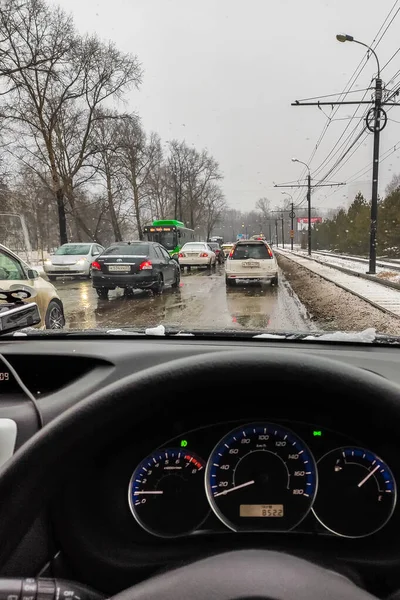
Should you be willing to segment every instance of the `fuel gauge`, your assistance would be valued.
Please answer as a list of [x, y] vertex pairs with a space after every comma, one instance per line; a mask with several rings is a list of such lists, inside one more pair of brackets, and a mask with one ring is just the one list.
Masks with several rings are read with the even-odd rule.
[[396, 503], [396, 483], [390, 468], [375, 454], [367, 450], [357, 447], [342, 447], [331, 451], [324, 455], [317, 463], [319, 482], [317, 495], [312, 510], [314, 514], [323, 526], [332, 532], [343, 537], [356, 538], [366, 537], [380, 530], [392, 516]]

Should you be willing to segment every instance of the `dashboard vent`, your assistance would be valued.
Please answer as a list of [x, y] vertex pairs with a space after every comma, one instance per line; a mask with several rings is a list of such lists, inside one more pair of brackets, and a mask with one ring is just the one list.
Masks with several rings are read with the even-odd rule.
[[34, 396], [41, 397], [56, 392], [69, 385], [97, 367], [102, 366], [112, 366], [108, 362], [81, 356], [76, 357], [52, 355], [14, 355], [4, 355], [17, 372], [23, 382]]

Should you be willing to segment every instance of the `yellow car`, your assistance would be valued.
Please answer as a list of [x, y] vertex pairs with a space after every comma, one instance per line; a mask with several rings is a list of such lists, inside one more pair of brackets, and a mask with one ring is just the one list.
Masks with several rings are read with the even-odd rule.
[[12, 286], [15, 290], [16, 285], [27, 288], [33, 288], [36, 293], [34, 297], [27, 299], [27, 302], [36, 302], [40, 311], [41, 321], [36, 327], [46, 329], [62, 329], [65, 324], [64, 311], [62, 302], [58, 295], [55, 287], [49, 282], [40, 277], [37, 271], [33, 269], [10, 250], [0, 243], [0, 289], [9, 290]]

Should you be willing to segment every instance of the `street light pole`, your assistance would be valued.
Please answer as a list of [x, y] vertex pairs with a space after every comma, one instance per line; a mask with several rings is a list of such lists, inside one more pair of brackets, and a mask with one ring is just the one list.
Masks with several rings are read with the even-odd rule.
[[281, 225], [282, 231], [282, 246], [283, 250], [285, 246], [284, 243], [285, 245], [284, 238], [284, 216], [282, 215]]
[[291, 251], [293, 251], [293, 247], [294, 239], [293, 240], [294, 232], [294, 207], [293, 196], [287, 192], [282, 192], [283, 195], [286, 195], [290, 197], [291, 201], [291, 209], [290, 213], [291, 223], [291, 230], [290, 239], [291, 247]]
[[[373, 128], [374, 137], [373, 144], [373, 159], [372, 182], [371, 203], [370, 228], [369, 268], [367, 274], [376, 274], [376, 247], [378, 207], [378, 186], [379, 164], [380, 133], [386, 123], [385, 120], [381, 127], [381, 118], [383, 117], [382, 102], [382, 81], [380, 75], [380, 65], [378, 57], [375, 51], [368, 45], [356, 40], [352, 36], [345, 34], [340, 34], [336, 36], [338, 41], [343, 42], [347, 41], [356, 43], [365, 47], [374, 55], [377, 63], [377, 75], [375, 79], [375, 90], [374, 105], [371, 109], [374, 121]], [[371, 130], [367, 115], [366, 121], [367, 127]]]
[[308, 255], [311, 256], [312, 240], [311, 217], [311, 178], [310, 169], [307, 163], [301, 161], [296, 158], [292, 158], [292, 162], [297, 162], [304, 165], [308, 169], [307, 182], [307, 193], [308, 215]]

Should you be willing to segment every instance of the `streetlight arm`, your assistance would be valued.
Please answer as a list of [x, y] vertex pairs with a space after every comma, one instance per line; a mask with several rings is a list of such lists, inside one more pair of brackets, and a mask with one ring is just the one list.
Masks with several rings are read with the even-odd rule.
[[296, 159], [294, 159], [293, 162], [297, 162], [304, 165], [307, 169], [310, 174], [310, 168], [307, 163], [304, 162], [300, 160]]
[[381, 79], [380, 78], [380, 65], [378, 57], [374, 49], [371, 48], [371, 47], [364, 43], [360, 41], [353, 39], [352, 41], [367, 48], [369, 52], [371, 52], [374, 56], [376, 60], [377, 64], [377, 70], [378, 70], [377, 74], [377, 78]]

